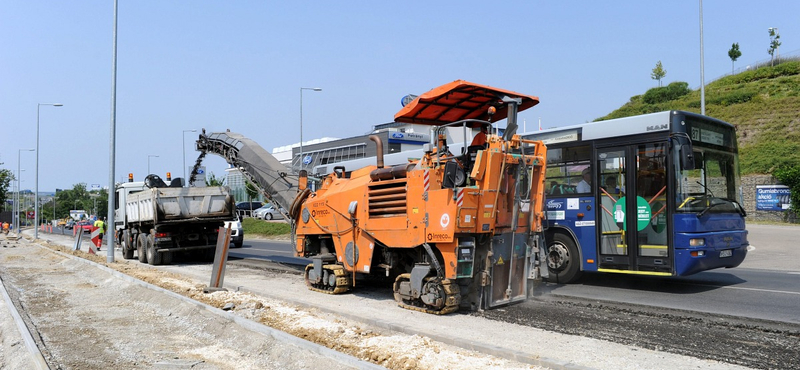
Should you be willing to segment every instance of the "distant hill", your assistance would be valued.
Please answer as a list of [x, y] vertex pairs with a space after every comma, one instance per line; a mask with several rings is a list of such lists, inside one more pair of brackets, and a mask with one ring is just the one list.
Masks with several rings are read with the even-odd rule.
[[[770, 174], [774, 169], [783, 165], [800, 166], [800, 61], [795, 60], [782, 63], [773, 67], [767, 66], [722, 78], [705, 86], [706, 115], [734, 124], [737, 129], [742, 174]], [[690, 90], [685, 82], [674, 82], [667, 86], [651, 89], [642, 95], [633, 96], [629, 102], [606, 116], [595, 119], [599, 121], [668, 110], [682, 110], [700, 113], [700, 90]]]

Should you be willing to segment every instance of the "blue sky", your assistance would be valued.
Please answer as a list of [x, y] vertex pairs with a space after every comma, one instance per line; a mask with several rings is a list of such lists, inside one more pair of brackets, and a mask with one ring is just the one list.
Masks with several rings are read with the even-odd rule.
[[[545, 127], [583, 123], [604, 115], [657, 84], [649, 74], [659, 59], [668, 73], [663, 82], [686, 81], [692, 89], [700, 86], [699, 1], [568, 1], [399, 1], [185, 1], [119, 0], [116, 180], [124, 179], [130, 171], [142, 180], [150, 160], [151, 172], [182, 174], [182, 129], [231, 130], [252, 138], [268, 149], [299, 142], [300, 87], [322, 87], [322, 92], [303, 92], [304, 139], [353, 136], [368, 132], [373, 124], [391, 122], [404, 94], [418, 94], [459, 78], [538, 96], [541, 104], [521, 114], [530, 131], [540, 117]], [[35, 147], [37, 103], [64, 103], [64, 107], [40, 107], [40, 192], [69, 187], [76, 183], [108, 185], [113, 1], [74, 1], [0, 0], [0, 163], [16, 172], [18, 149]], [[707, 0], [703, 3], [706, 82], [732, 71], [727, 51], [737, 41], [743, 54], [736, 68], [768, 59], [768, 27], [777, 27], [782, 38], [781, 55], [800, 55], [800, 1], [769, 2]], [[23, 189], [34, 189], [35, 154], [22, 152]], [[221, 175], [226, 164], [217, 157], [204, 161], [210, 171]], [[186, 162], [196, 159], [193, 134], [186, 134]]]

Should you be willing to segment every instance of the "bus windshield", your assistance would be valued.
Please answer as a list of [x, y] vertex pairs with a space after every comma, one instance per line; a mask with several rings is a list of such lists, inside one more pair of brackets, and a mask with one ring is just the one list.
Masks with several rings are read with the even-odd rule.
[[697, 145], [694, 147], [695, 169], [691, 170], [678, 169], [676, 189], [676, 198], [677, 212], [690, 213], [698, 213], [698, 217], [708, 213], [714, 213], [733, 212], [744, 213], [743, 209], [736, 200], [738, 187], [738, 158], [736, 153], [728, 152]]

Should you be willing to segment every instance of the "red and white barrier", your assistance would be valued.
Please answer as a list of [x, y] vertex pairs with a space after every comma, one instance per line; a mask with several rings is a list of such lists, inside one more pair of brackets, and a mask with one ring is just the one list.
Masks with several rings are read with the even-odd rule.
[[92, 243], [89, 246], [89, 253], [92, 254], [96, 254], [96, 252], [100, 249], [102, 241], [99, 236], [100, 236], [100, 229], [97, 227], [92, 226], [91, 231], [91, 239]]

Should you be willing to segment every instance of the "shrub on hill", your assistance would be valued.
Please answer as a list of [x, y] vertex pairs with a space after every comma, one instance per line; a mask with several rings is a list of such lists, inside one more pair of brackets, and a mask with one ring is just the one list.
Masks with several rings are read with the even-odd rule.
[[642, 96], [642, 101], [647, 104], [656, 104], [674, 100], [690, 93], [692, 90], [688, 88], [688, 83], [684, 82], [673, 82], [664, 87], [658, 87], [650, 89]]

